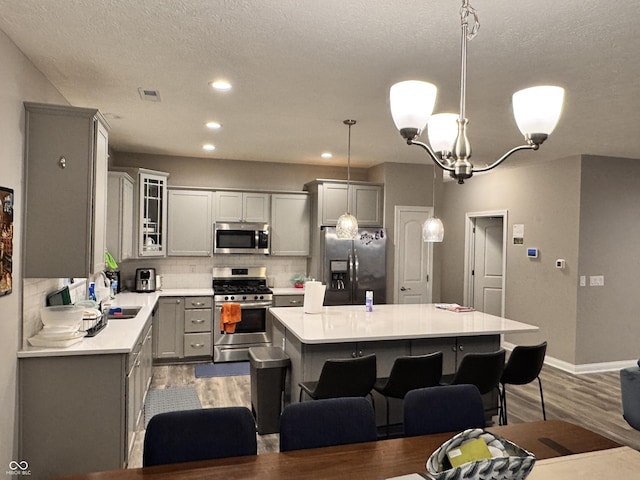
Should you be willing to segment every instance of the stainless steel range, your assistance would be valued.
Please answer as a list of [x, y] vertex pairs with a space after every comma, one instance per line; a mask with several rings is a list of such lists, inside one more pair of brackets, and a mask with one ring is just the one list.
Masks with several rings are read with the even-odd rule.
[[[270, 334], [271, 328], [268, 309], [272, 304], [272, 291], [267, 287], [266, 276], [266, 267], [213, 267], [214, 308], [214, 362], [244, 361], [248, 359], [248, 348], [255, 346], [267, 346], [271, 344]], [[222, 307], [224, 303], [239, 303], [241, 311], [241, 321], [237, 323], [233, 333], [226, 332], [221, 323]]]

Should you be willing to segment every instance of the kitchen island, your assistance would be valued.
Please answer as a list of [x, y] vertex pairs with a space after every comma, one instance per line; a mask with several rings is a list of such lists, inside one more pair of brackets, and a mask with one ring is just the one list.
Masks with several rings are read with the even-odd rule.
[[[299, 393], [299, 382], [318, 379], [324, 361], [330, 358], [347, 358], [376, 353], [378, 377], [387, 377], [396, 357], [404, 355], [419, 355], [439, 351], [443, 351], [443, 375], [450, 375], [454, 373], [465, 353], [494, 351], [500, 349], [500, 338], [502, 334], [536, 332], [539, 327], [476, 311], [460, 313], [436, 308], [436, 304], [390, 304], [386, 305], [375, 305], [373, 312], [365, 312], [365, 305], [356, 305], [323, 307], [320, 314], [305, 314], [302, 307], [270, 308], [273, 318], [273, 346], [282, 346], [291, 359], [290, 383], [286, 395], [286, 402], [297, 402]], [[392, 419], [399, 420], [399, 406], [391, 403]], [[376, 407], [384, 405], [383, 398], [375, 393]], [[379, 422], [384, 418], [384, 408], [376, 408]], [[495, 396], [485, 399], [490, 406], [495, 405]]]

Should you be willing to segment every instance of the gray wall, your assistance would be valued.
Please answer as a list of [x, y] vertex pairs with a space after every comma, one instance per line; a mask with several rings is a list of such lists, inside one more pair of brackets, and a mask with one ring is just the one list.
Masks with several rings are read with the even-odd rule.
[[[347, 179], [347, 169], [342, 167], [242, 161], [187, 157], [164, 156], [130, 153], [116, 152], [112, 167], [132, 166], [146, 168], [170, 173], [169, 186], [184, 186], [214, 188], [238, 188], [267, 190], [302, 191], [304, 184], [317, 178]], [[352, 180], [368, 180], [366, 169], [351, 169]]]
[[[391, 304], [393, 297], [395, 261], [394, 254], [395, 233], [394, 229], [395, 215], [395, 206], [431, 206], [433, 202], [433, 183], [434, 168], [433, 164], [384, 163], [370, 169], [369, 176], [370, 181], [384, 183], [384, 222], [388, 236], [386, 261], [387, 271], [387, 301]], [[436, 245], [434, 251], [434, 274], [433, 297], [434, 301], [438, 301], [440, 296], [440, 283], [439, 279], [440, 259], [439, 253], [440, 245]], [[441, 180], [442, 174], [438, 168], [436, 182], [436, 205], [438, 205], [441, 194], [442, 184]]]
[[[548, 355], [573, 364], [576, 359], [576, 296], [578, 269], [578, 256], [580, 184], [580, 156], [517, 168], [499, 167], [488, 174], [475, 176], [462, 185], [451, 182], [445, 182], [442, 208], [445, 231], [445, 240], [442, 246], [442, 301], [463, 303], [465, 213], [508, 209], [507, 273], [506, 294], [506, 317], [539, 326], [541, 331], [536, 334], [509, 335], [505, 340], [517, 344], [528, 344], [544, 340], [549, 342]], [[525, 224], [524, 245], [513, 245], [511, 232], [514, 224]], [[538, 247], [541, 256], [535, 260], [525, 257], [526, 247]], [[568, 267], [564, 270], [555, 269], [555, 260], [559, 258], [564, 258]]]
[[0, 297], [0, 382], [2, 386], [0, 398], [0, 472], [6, 470], [10, 460], [24, 460], [17, 458], [17, 434], [18, 428], [16, 420], [17, 404], [17, 352], [20, 346], [20, 330], [22, 322], [22, 242], [23, 190], [24, 114], [23, 101], [69, 104], [62, 96], [4, 34], [0, 30], [0, 58], [2, 66], [0, 73], [0, 145], [2, 145], [0, 157], [0, 186], [14, 188], [13, 282], [11, 295]]
[[[637, 160], [583, 155], [517, 168], [499, 168], [487, 175], [474, 177], [462, 186], [451, 183], [445, 185], [443, 201], [446, 234], [443, 246], [442, 299], [448, 302], [463, 302], [464, 221], [466, 213], [506, 209], [508, 214], [506, 317], [540, 326], [540, 333], [507, 336], [506, 340], [516, 344], [528, 344], [544, 340], [549, 342], [548, 355], [575, 366], [634, 360], [639, 356], [640, 323], [638, 319], [640, 281], [637, 277], [640, 229], [640, 164]], [[514, 224], [525, 224], [525, 246], [512, 245], [511, 234]], [[605, 275], [605, 287], [588, 287], [591, 275]], [[527, 246], [540, 248], [540, 257], [536, 260], [525, 257]], [[555, 259], [566, 259], [566, 270], [555, 269]], [[579, 287], [579, 275], [586, 276], [587, 286]]]
[[589, 275], [605, 275], [604, 287], [578, 287], [577, 343], [576, 364], [584, 363], [636, 359], [640, 356], [640, 295], [639, 260], [640, 252], [640, 161], [631, 159], [584, 156], [582, 164], [582, 187], [580, 219], [579, 275], [585, 275], [589, 286]]

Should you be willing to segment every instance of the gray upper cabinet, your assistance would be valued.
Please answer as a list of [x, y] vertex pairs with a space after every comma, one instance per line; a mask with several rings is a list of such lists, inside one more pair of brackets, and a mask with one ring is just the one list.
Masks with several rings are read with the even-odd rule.
[[104, 253], [106, 244], [108, 140], [108, 124], [96, 109], [32, 103], [25, 103], [25, 226], [25, 277], [57, 278], [62, 277], [87, 277], [105, 268]]
[[167, 185], [169, 174], [145, 169], [139, 169], [138, 174], [138, 226], [137, 245], [139, 257], [166, 257], [167, 239]]
[[134, 206], [134, 181], [132, 177], [123, 172], [108, 172], [108, 186], [107, 227], [107, 248], [116, 261], [120, 262], [127, 259], [133, 258], [134, 218], [133, 210]]
[[354, 215], [358, 221], [360, 227], [379, 227], [383, 225], [383, 184], [360, 182], [352, 182], [347, 189], [347, 181], [325, 180], [316, 180], [305, 185], [305, 189], [313, 195], [313, 216], [316, 220], [315, 225], [320, 226], [335, 226], [340, 215], [344, 214], [349, 206], [350, 213]]
[[271, 255], [278, 256], [308, 256], [310, 249], [310, 200], [308, 194], [272, 194], [271, 199]]
[[270, 194], [255, 192], [223, 191], [215, 191], [214, 201], [215, 207], [214, 218], [216, 222], [240, 222], [269, 223], [270, 203]]
[[188, 190], [169, 190], [168, 195], [168, 256], [210, 256], [212, 252], [212, 229], [213, 225], [212, 214], [212, 192], [208, 191]]

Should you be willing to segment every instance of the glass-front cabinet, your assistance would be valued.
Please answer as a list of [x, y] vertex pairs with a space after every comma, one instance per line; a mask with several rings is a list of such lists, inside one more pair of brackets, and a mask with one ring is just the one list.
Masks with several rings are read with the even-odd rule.
[[168, 173], [140, 169], [138, 174], [139, 198], [139, 223], [138, 246], [139, 257], [166, 256], [167, 188]]

